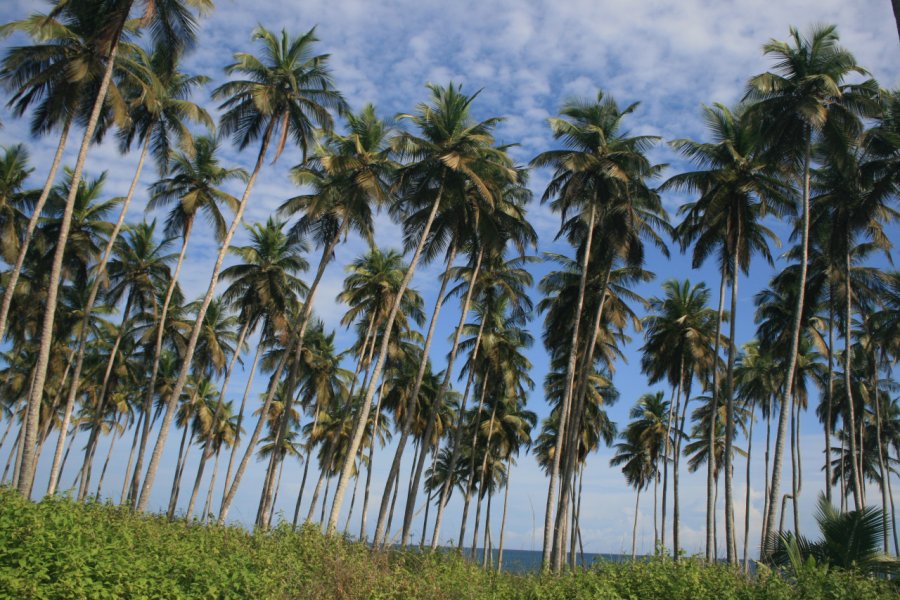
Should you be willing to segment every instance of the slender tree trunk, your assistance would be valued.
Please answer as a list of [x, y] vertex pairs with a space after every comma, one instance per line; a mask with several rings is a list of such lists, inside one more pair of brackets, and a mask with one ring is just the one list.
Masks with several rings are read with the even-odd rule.
[[[724, 308], [727, 274], [727, 263], [723, 260], [720, 279], [719, 300], [714, 345], [714, 356], [715, 364], [713, 369], [712, 408], [710, 415], [710, 425], [708, 435], [706, 528], [706, 561], [712, 563], [716, 561], [715, 532], [715, 509], [714, 490], [716, 483], [716, 454], [715, 450], [716, 440], [716, 428], [718, 413], [718, 396], [720, 384], [720, 378], [718, 364], [720, 353], [721, 327], [724, 317]], [[726, 227], [731, 226], [729, 221]], [[734, 320], [733, 314], [730, 319]]]
[[491, 560], [492, 549], [491, 546], [491, 516], [492, 494], [488, 492], [487, 497], [487, 506], [485, 520], [485, 524], [483, 544], [482, 569], [487, 570]]
[[68, 436], [68, 441], [67, 445], [62, 461], [60, 468], [60, 474], [58, 478], [61, 478], [61, 475], [64, 470], [65, 465], [70, 452], [77, 434], [77, 426], [73, 424], [70, 429]]
[[498, 551], [497, 573], [502, 572], [504, 542], [505, 526], [506, 522], [509, 493], [509, 480], [511, 476], [512, 454], [507, 459], [507, 480], [504, 493], [504, 500], [499, 538]]
[[147, 136], [141, 151], [136, 171], [120, 210], [119, 217], [111, 232], [102, 256], [95, 269], [96, 273], [84, 309], [84, 315], [82, 319], [82, 329], [78, 338], [78, 347], [74, 370], [69, 388], [62, 422], [60, 426], [60, 434], [56, 446], [48, 484], [47, 495], [53, 495], [56, 491], [56, 486], [59, 478], [61, 454], [66, 440], [66, 434], [80, 386], [82, 369], [85, 355], [90, 319], [95, 301], [101, 284], [105, 277], [107, 265], [115, 244], [124, 222], [128, 209], [136, 191], [148, 151], [151, 137]]
[[654, 541], [654, 555], [659, 547], [659, 533], [657, 517], [658, 511], [658, 485], [659, 479], [658, 462], [657, 465], [657, 469], [655, 474], [653, 483], [654, 487], [653, 510]]
[[9, 273], [9, 280], [0, 305], [0, 340], [5, 336], [9, 312], [13, 300], [18, 279], [28, 251], [31, 240], [39, 222], [42, 212], [53, 186], [62, 157], [73, 117], [70, 115], [65, 121], [47, 179], [36, 203], [26, 228], [25, 234], [19, 248], [15, 264]]
[[[430, 442], [434, 426], [449, 386], [462, 332], [465, 324], [465, 320], [470, 308], [474, 290], [479, 276], [484, 250], [480, 249], [478, 253], [474, 270], [461, 308], [459, 322], [456, 328], [443, 379], [435, 399], [429, 412], [428, 421], [424, 437], [426, 443]], [[425, 453], [420, 454], [405, 511], [402, 539], [402, 547], [406, 546], [412, 521], [416, 496], [424, 469]], [[448, 261], [448, 271], [450, 266]]]
[[121, 436], [119, 432], [121, 430], [124, 434], [124, 425], [121, 424], [121, 417], [115, 428], [112, 435], [110, 445], [102, 467], [95, 496], [96, 500], [100, 500], [103, 484], [113, 450], [116, 442]]
[[230, 227], [223, 241], [214, 266], [207, 292], [199, 308], [194, 326], [185, 352], [184, 361], [173, 391], [172, 396], [167, 404], [157, 441], [149, 463], [146, 477], [141, 492], [137, 508], [140, 512], [146, 510], [161, 456], [171, 424], [176, 402], [185, 385], [208, 306], [212, 300], [224, 259], [228, 251], [232, 239], [241, 221], [248, 199], [262, 166], [271, 136], [274, 122], [274, 117], [267, 127], [256, 164], [241, 199]]
[[[356, 474], [354, 478], [354, 483], [353, 490], [351, 494], [351, 502], [349, 508], [347, 517], [345, 521], [344, 534], [347, 535], [349, 531], [349, 526], [355, 504], [362, 465], [362, 460], [360, 459], [356, 470]], [[365, 448], [361, 447], [360, 451], [361, 455]], [[426, 520], [427, 518], [427, 512], [426, 514]]]
[[[413, 388], [408, 400], [404, 421], [401, 426], [401, 434], [385, 486], [376, 527], [375, 538], [380, 538], [385, 532], [386, 517], [388, 494], [395, 478], [399, 476], [400, 463], [413, 425], [420, 391], [428, 364], [428, 358], [438, 318], [445, 296], [445, 292], [451, 276], [451, 267], [456, 255], [456, 245], [454, 240], [451, 244], [448, 253], [447, 266], [442, 278], [427, 332], [422, 353], [423, 359], [419, 366]], [[402, 543], [404, 548], [408, 540], [407, 514], [411, 514], [412, 509], [408, 505], [404, 517]]]
[[464, 503], [458, 545], [458, 550], [461, 554], [464, 544], [464, 538], [467, 522], [468, 511], [472, 492], [475, 488], [475, 467], [478, 427], [486, 394], [488, 379], [484, 378], [480, 395], [478, 407], [474, 419], [472, 441], [470, 446], [471, 452], [470, 464], [468, 469], [469, 477], [464, 498]]
[[[304, 305], [298, 330], [293, 333], [287, 345], [293, 350], [284, 354], [270, 380], [263, 406], [263, 411], [258, 420], [244, 456], [240, 463], [233, 482], [224, 494], [221, 513], [219, 519], [221, 525], [233, 499], [262, 431], [264, 419], [274, 398], [284, 368], [290, 355], [299, 356], [302, 350], [306, 331], [309, 322], [315, 296], [328, 263], [338, 242], [348, 226], [348, 220], [344, 219], [336, 234], [324, 249], [317, 272], [311, 285]], [[292, 397], [293, 389], [288, 389], [288, 398]]]
[[663, 485], [661, 505], [660, 547], [665, 551], [666, 527], [668, 484], [669, 460], [671, 452], [671, 443], [673, 424], [677, 425], [676, 421], [677, 417], [677, 403], [680, 402], [680, 393], [677, 393], [678, 386], [674, 386], [671, 395], [667, 427], [665, 439], [663, 461]]
[[[144, 412], [148, 415], [153, 411], [153, 400], [162, 352], [168, 313], [173, 295], [178, 283], [193, 225], [193, 218], [187, 220], [182, 235], [182, 244], [173, 274], [167, 288], [157, 327], [151, 372], [144, 401]], [[152, 425], [148, 417], [144, 422], [135, 467], [133, 474], [130, 493], [132, 507], [138, 500], [138, 493], [142, 472], [142, 467]], [[202, 319], [198, 319], [197, 323], [202, 323]], [[189, 358], [185, 357], [186, 362], [190, 362]]]
[[188, 431], [190, 428], [190, 423], [186, 422], [184, 427], [176, 463], [175, 476], [174, 474], [167, 512], [167, 520], [173, 520], [177, 502], [178, 491], [184, 464], [185, 445], [187, 440]]
[[485, 494], [485, 490], [487, 471], [487, 465], [496, 414], [496, 405], [495, 403], [490, 417], [487, 437], [485, 441], [484, 452], [480, 473], [478, 488], [478, 494], [476, 510], [475, 529], [473, 538], [471, 554], [474, 560], [478, 534], [480, 513], [481, 509], [481, 500]]
[[311, 522], [318, 502], [318, 498], [321, 492], [322, 484], [327, 477], [328, 469], [332, 462], [334, 453], [332, 449], [326, 452], [323, 462], [322, 461], [320, 476], [315, 487], [306, 519], [307, 523]]
[[284, 463], [283, 459], [279, 461], [278, 472], [274, 491], [270, 505], [269, 512], [267, 515], [267, 519], [266, 523], [268, 527], [274, 517], [275, 508], [277, 501], [281, 483]]
[[768, 509], [764, 517], [761, 536], [762, 558], [768, 558], [774, 547], [774, 538], [770, 539], [769, 528], [774, 524], [781, 484], [783, 458], [788, 411], [793, 395], [794, 380], [798, 356], [799, 346], [803, 323], [803, 314], [809, 254], [809, 225], [810, 169], [812, 145], [811, 132], [807, 126], [805, 133], [805, 146], [802, 189], [802, 230], [799, 286], [792, 329], [787, 371], [783, 386], [782, 407], [776, 439], [773, 461], [772, 479], [770, 488]]
[[636, 537], [638, 525], [639, 508], [640, 492], [641, 490], [639, 486], [637, 489], [635, 507], [635, 514], [633, 524], [631, 558], [633, 562], [636, 557]]
[[892, 470], [887, 470], [887, 483], [891, 512], [891, 530], [893, 535], [895, 556], [900, 556], [900, 543], [898, 543], [898, 536], [896, 522], [896, 515], [892, 489]]
[[863, 507], [863, 498], [861, 472], [857, 449], [855, 408], [852, 391], [852, 347], [851, 336], [852, 314], [852, 293], [850, 247], [849, 228], [846, 237], [847, 251], [845, 255], [845, 283], [846, 287], [844, 335], [845, 339], [845, 385], [849, 432], [851, 463], [851, 479], [855, 510], [861, 511]]
[[392, 501], [390, 507], [386, 529], [383, 537], [379, 538], [377, 537], [373, 538], [373, 545], [377, 547], [384, 547], [387, 543], [387, 536], [390, 530], [399, 489], [399, 478], [395, 478], [394, 487], [392, 493]]
[[[124, 505], [126, 500], [126, 496], [128, 488], [129, 477], [135, 452], [142, 423], [145, 417], [143, 410], [138, 417], [136, 424], [128, 459], [125, 471], [124, 471], [122, 488], [119, 505]], [[60, 467], [60, 473], [62, 472], [65, 462], [65, 457], [61, 466]]]
[[[480, 324], [472, 354], [471, 363], [473, 367], [469, 370], [466, 386], [462, 399], [452, 443], [450, 458], [448, 464], [448, 474], [455, 473], [455, 469], [458, 462], [461, 446], [466, 405], [475, 372], [474, 365], [477, 358], [484, 328], [484, 320]], [[445, 508], [449, 499], [453, 483], [452, 475], [445, 479], [442, 485], [440, 497], [438, 504], [431, 544], [431, 550], [435, 550], [439, 542], [439, 537]], [[482, 405], [479, 405], [479, 416]]]
[[72, 185], [67, 197], [56, 247], [51, 268], [41, 332], [39, 349], [35, 367], [35, 384], [27, 405], [28, 417], [25, 421], [27, 425], [23, 440], [23, 451], [20, 457], [20, 475], [17, 485], [18, 492], [26, 497], [30, 497], [35, 473], [35, 464], [34, 457], [36, 449], [38, 419], [41, 400], [43, 395], [53, 337], [58, 295], [62, 274], [62, 265], [69, 234], [75, 199], [77, 195], [89, 146], [93, 138], [110, 83], [118, 50], [118, 36], [116, 36], [111, 45], [103, 78], [86, 127], [72, 177]]
[[746, 480], [745, 501], [744, 530], [743, 549], [743, 565], [745, 573], [749, 575], [749, 537], [751, 498], [751, 458], [753, 431], [753, 426], [755, 419], [751, 412], [749, 430], [747, 440]]
[[[725, 487], [725, 519], [727, 560], [730, 565], [735, 565], [739, 563], [736, 551], [736, 534], [734, 524], [733, 453], [733, 444], [735, 427], [734, 406], [734, 369], [736, 350], [736, 317], [739, 275], [740, 269], [738, 243], [742, 235], [740, 220], [736, 220], [736, 241], [732, 250], [733, 256], [731, 294], [731, 311], [729, 327], [729, 341], [726, 380], [726, 420], [724, 465]], [[711, 453], [711, 460], [715, 453]]]
[[243, 395], [236, 423], [236, 432], [227, 467], [223, 490], [223, 503], [220, 507], [220, 524], [224, 524], [224, 518], [222, 515], [227, 514], [227, 510], [224, 506], [224, 497], [230, 486], [233, 466], [236, 453], [240, 443], [242, 427], [246, 403], [260, 357], [264, 346], [263, 341], [268, 324], [264, 324], [260, 338]]
[[[375, 435], [373, 435], [370, 442], [369, 451], [369, 459], [367, 467], [366, 481], [364, 493], [359, 539], [363, 541], [367, 540], [366, 528], [368, 507], [369, 501], [374, 452]], [[382, 381], [375, 410], [374, 431], [378, 431], [379, 422], [385, 383], [386, 382]]]
[[773, 408], [770, 401], [770, 407], [766, 414], [766, 445], [764, 453], [764, 506], [763, 515], [768, 514], [769, 490], [769, 463], [771, 444], [770, 446], [771, 436], [771, 412]]
[[221, 452], [220, 453], [221, 448], [216, 450], [215, 455], [213, 469], [211, 476], [210, 484], [208, 488], [206, 500], [204, 506], [202, 518], [202, 522], [207, 523], [212, 510], [214, 491], [220, 456]]
[[833, 284], [829, 282], [829, 289], [828, 308], [829, 312], [828, 321], [828, 342], [827, 355], [828, 369], [826, 395], [826, 412], [824, 432], [825, 438], [825, 449], [826, 499], [831, 505], [832, 496], [831, 438], [833, 414], [834, 360], [834, 315]]
[[800, 408], [798, 399], [792, 413], [792, 437], [791, 441], [792, 445], [793, 468], [792, 477], [792, 493], [793, 501], [792, 503], [795, 535], [800, 535], [799, 522], [799, 510], [798, 503], [802, 476], [800, 460], [799, 439], [799, 420]]
[[[213, 428], [218, 423], [224, 403], [226, 391], [235, 365], [242, 351], [245, 340], [249, 330], [250, 322], [243, 323], [240, 331], [234, 353], [226, 371], [212, 420]], [[214, 431], [205, 440], [198, 467], [186, 515], [188, 520], [193, 513], [207, 460], [214, 454], [213, 447]], [[219, 454], [216, 453], [216, 460]]]
[[594, 226], [596, 217], [594, 204], [591, 206], [581, 270], [578, 299], [573, 317], [571, 344], [567, 367], [566, 381], [554, 455], [551, 465], [545, 516], [543, 549], [542, 554], [542, 567], [545, 571], [551, 569], [556, 561], [553, 555], [554, 543], [557, 538], [555, 529], [556, 521], [557, 488], [560, 483], [560, 465], [561, 455], [565, 447], [567, 433], [565, 429], [569, 419], [573, 390], [578, 347], [578, 339], [581, 315], [584, 303]]
[[20, 464], [18, 457], [21, 453], [21, 448], [23, 440], [23, 435], [24, 425], [20, 427], [20, 428], [15, 439], [14, 444], [11, 448], [6, 464], [1, 481], [5, 483], [8, 472], [11, 465], [14, 462], [13, 474], [11, 483], [14, 487], [18, 478], [18, 468]]
[[[882, 513], [883, 527], [886, 533], [889, 529], [888, 516], [888, 505], [887, 478], [888, 474], [886, 469], [882, 441], [882, 432], [881, 403], [878, 392], [877, 383], [877, 373], [875, 363], [874, 349], [873, 348], [872, 365], [873, 363], [872, 373], [873, 403], [874, 403], [876, 423], [876, 440], [880, 479], [880, 488], [882, 500]], [[883, 535], [884, 554], [889, 554], [889, 546], [888, 535]]]
[[687, 382], [685, 384], [685, 371], [684, 360], [682, 357], [681, 361], [679, 389], [679, 401], [682, 395], [682, 389], [684, 390], [683, 397], [684, 402], [681, 408], [682, 416], [680, 421], [680, 425], [675, 432], [675, 445], [673, 461], [673, 554], [675, 562], [679, 559], [680, 519], [679, 476], [679, 470], [681, 450], [682, 433], [685, 427], [687, 410], [690, 398], [691, 379], [690, 374], [687, 378]]

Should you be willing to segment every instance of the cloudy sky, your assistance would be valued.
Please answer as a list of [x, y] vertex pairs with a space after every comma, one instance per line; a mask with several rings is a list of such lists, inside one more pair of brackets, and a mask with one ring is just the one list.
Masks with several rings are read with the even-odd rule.
[[[224, 81], [223, 69], [235, 51], [255, 51], [249, 35], [256, 24], [298, 35], [316, 25], [320, 52], [329, 53], [335, 82], [355, 110], [372, 101], [384, 117], [411, 110], [426, 97], [425, 83], [460, 83], [466, 92], [482, 91], [473, 107], [475, 118], [506, 117], [497, 130], [498, 142], [519, 144], [511, 151], [521, 164], [554, 145], [547, 123], [567, 98], [595, 96], [600, 88], [624, 105], [641, 102], [627, 122], [632, 134], [656, 135], [665, 140], [703, 137], [702, 104], [739, 102], [748, 78], [771, 67], [760, 48], [768, 39], [787, 39], [791, 24], [807, 31], [813, 23], [837, 23], [842, 42], [885, 88], [900, 85], [900, 48], [889, 1], [786, 0], [777, 2], [683, 0], [678, 2], [606, 0], [454, 2], [331, 0], [288, 3], [271, 0], [216, 0], [216, 10], [202, 21], [197, 49], [186, 60], [184, 69], [212, 77], [211, 87]], [[583, 538], [586, 552], [618, 552], [629, 549], [635, 498], [618, 471], [607, 466], [611, 452], [605, 448], [589, 459], [584, 486]], [[512, 474], [510, 514], [506, 534], [509, 548], [538, 549], [547, 484], [531, 456], [522, 456]], [[265, 165], [244, 218], [249, 222], [264, 220], [286, 198], [298, 193], [285, 174], [301, 158], [288, 150], [276, 165]], [[331, 328], [338, 328], [338, 346], [347, 347], [351, 337], [338, 326], [343, 307], [334, 300], [344, 275], [341, 267], [365, 250], [362, 241], [353, 239], [337, 251], [337, 261], [327, 272], [316, 310]], [[812, 415], [804, 415], [801, 444], [805, 467], [802, 500], [804, 526], [811, 527], [811, 508], [823, 478], [819, 471], [823, 443]], [[683, 544], [689, 552], [702, 551], [705, 474], [687, 475], [683, 483]], [[610, 411], [612, 418], [624, 426], [628, 407], [649, 388], [638, 367], [640, 334], [626, 349], [628, 364], [618, 364], [615, 379], [622, 398]], [[0, 108], [0, 144], [27, 143], [33, 151], [36, 186], [41, 183], [57, 140], [30, 138], [26, 123]], [[113, 145], [104, 145], [91, 150], [87, 170], [91, 176], [107, 169], [109, 195], [124, 194], [137, 161], [134, 153], [122, 157]], [[204, 292], [216, 249], [207, 230], [195, 234], [182, 278], [189, 297]], [[657, 295], [661, 281], [673, 277], [702, 281], [717, 289], [712, 266], [692, 273], [689, 261], [676, 253], [669, 261], [654, 253], [647, 264], [658, 279], [638, 290], [646, 296]], [[772, 275], [767, 265], [757, 265], [740, 288], [738, 340], [741, 344], [752, 337], [753, 296]], [[537, 252], [569, 250], [553, 241], [559, 218], [535, 200], [528, 217], [542, 239]], [[245, 478], [231, 517], [252, 523], [262, 477], [260, 464]], [[754, 438], [751, 526], [757, 530], [763, 500], [761, 448], [765, 442], [763, 424], [758, 424]], [[5, 0], [0, 6], [0, 23], [46, 9], [48, 3], [28, 0]], [[444, 356], [452, 325], [458, 318], [458, 304], [446, 303], [431, 357]], [[291, 512], [299, 485], [300, 463], [287, 466], [277, 509]], [[165, 506], [176, 450], [172, 441], [152, 498], [158, 508]], [[652, 550], [652, 507], [642, 499], [638, 540], [640, 551]], [[433, 303], [439, 265], [425, 265], [412, 283]], [[383, 214], [378, 219], [378, 243], [396, 247], [400, 229]], [[393, 447], [377, 452], [373, 488], [378, 497]], [[684, 163], [663, 144], [653, 151], [654, 161], [671, 164], [666, 176], [676, 173]], [[548, 356], [538, 343], [530, 352], [534, 381], [542, 382]], [[140, 196], [128, 220], [141, 220], [147, 187], [156, 177], [151, 167], [142, 178]], [[461, 506], [452, 502], [442, 537], [455, 540]], [[124, 441], [112, 454], [110, 481], [119, 477], [128, 453]], [[256, 154], [226, 148], [227, 161], [250, 168]], [[548, 410], [539, 386], [531, 395], [529, 407], [543, 417]], [[532, 174], [531, 187], [539, 199], [549, 173], [539, 171]], [[247, 373], [239, 373], [230, 387], [228, 398], [238, 400]], [[673, 213], [685, 198], [666, 196], [666, 207]], [[207, 89], [195, 98], [217, 113]], [[16, 36], [0, 41], [0, 50], [26, 41]], [[68, 486], [78, 459], [72, 459], [62, 481]], [[68, 165], [74, 163], [74, 142], [65, 154]], [[735, 491], [743, 499], [745, 488], [742, 474]], [[539, 265], [532, 270], [538, 279], [549, 269]], [[774, 223], [775, 230], [786, 239], [788, 228]], [[265, 381], [255, 381], [252, 391], [261, 393]], [[530, 325], [539, 340], [539, 318]], [[114, 482], [103, 493], [117, 496]], [[743, 523], [743, 502], [735, 515]], [[744, 462], [738, 459], [736, 469], [743, 474]], [[49, 471], [42, 460], [41, 478]]]

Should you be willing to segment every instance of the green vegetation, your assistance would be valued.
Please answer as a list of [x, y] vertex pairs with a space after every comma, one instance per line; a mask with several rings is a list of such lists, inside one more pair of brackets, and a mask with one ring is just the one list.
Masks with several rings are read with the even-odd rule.
[[315, 527], [306, 527], [293, 534], [288, 527], [277, 527], [268, 533], [251, 534], [240, 528], [169, 523], [164, 517], [137, 515], [126, 509], [98, 503], [81, 504], [62, 497], [50, 497], [39, 503], [31, 503], [9, 489], [0, 490], [0, 598], [156, 598], [449, 598], [692, 598], [886, 598], [898, 592], [895, 584], [844, 571], [809, 571], [789, 580], [767, 571], [751, 580], [724, 566], [706, 566], [695, 560], [605, 564], [576, 576], [500, 575], [489, 573], [452, 555], [409, 552], [373, 553], [367, 546], [321, 535]]

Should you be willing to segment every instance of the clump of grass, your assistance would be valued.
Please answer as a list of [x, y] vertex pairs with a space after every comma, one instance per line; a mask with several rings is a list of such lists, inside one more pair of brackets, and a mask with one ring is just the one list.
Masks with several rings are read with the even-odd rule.
[[282, 526], [262, 535], [236, 527], [201, 526], [182, 522], [171, 523], [159, 516], [136, 515], [125, 509], [101, 503], [80, 504], [59, 496], [34, 503], [25, 500], [13, 491], [0, 488], [0, 598], [141, 598], [408, 599], [436, 600], [521, 599], [656, 598], [719, 599], [872, 598], [897, 596], [898, 588], [892, 583], [849, 572], [829, 571], [827, 575], [789, 581], [771, 572], [749, 579], [723, 566], [709, 566], [690, 559], [675, 563], [662, 559], [635, 563], [601, 564], [589, 571], [557, 576], [530, 574], [488, 574], [454, 554], [406, 552], [375, 553], [364, 544], [322, 535], [315, 526], [294, 531]]

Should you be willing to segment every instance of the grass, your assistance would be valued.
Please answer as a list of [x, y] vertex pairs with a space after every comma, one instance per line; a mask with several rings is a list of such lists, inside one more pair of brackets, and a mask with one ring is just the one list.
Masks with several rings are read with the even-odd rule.
[[834, 570], [790, 580], [766, 571], [751, 580], [723, 566], [708, 566], [691, 559], [676, 563], [662, 559], [639, 563], [603, 564], [589, 571], [556, 577], [551, 576], [487, 573], [453, 555], [406, 552], [374, 553], [364, 544], [322, 536], [316, 528], [305, 528], [295, 533], [282, 526], [266, 534], [250, 533], [238, 527], [209, 527], [181, 522], [169, 523], [163, 517], [136, 515], [125, 509], [101, 503], [79, 504], [65, 498], [48, 498], [39, 503], [28, 502], [9, 489], [0, 489], [0, 597], [21, 599], [42, 598], [124, 598], [471, 599], [610, 599], [617, 598], [716, 599], [879, 598], [898, 597], [900, 590], [894, 583]]

